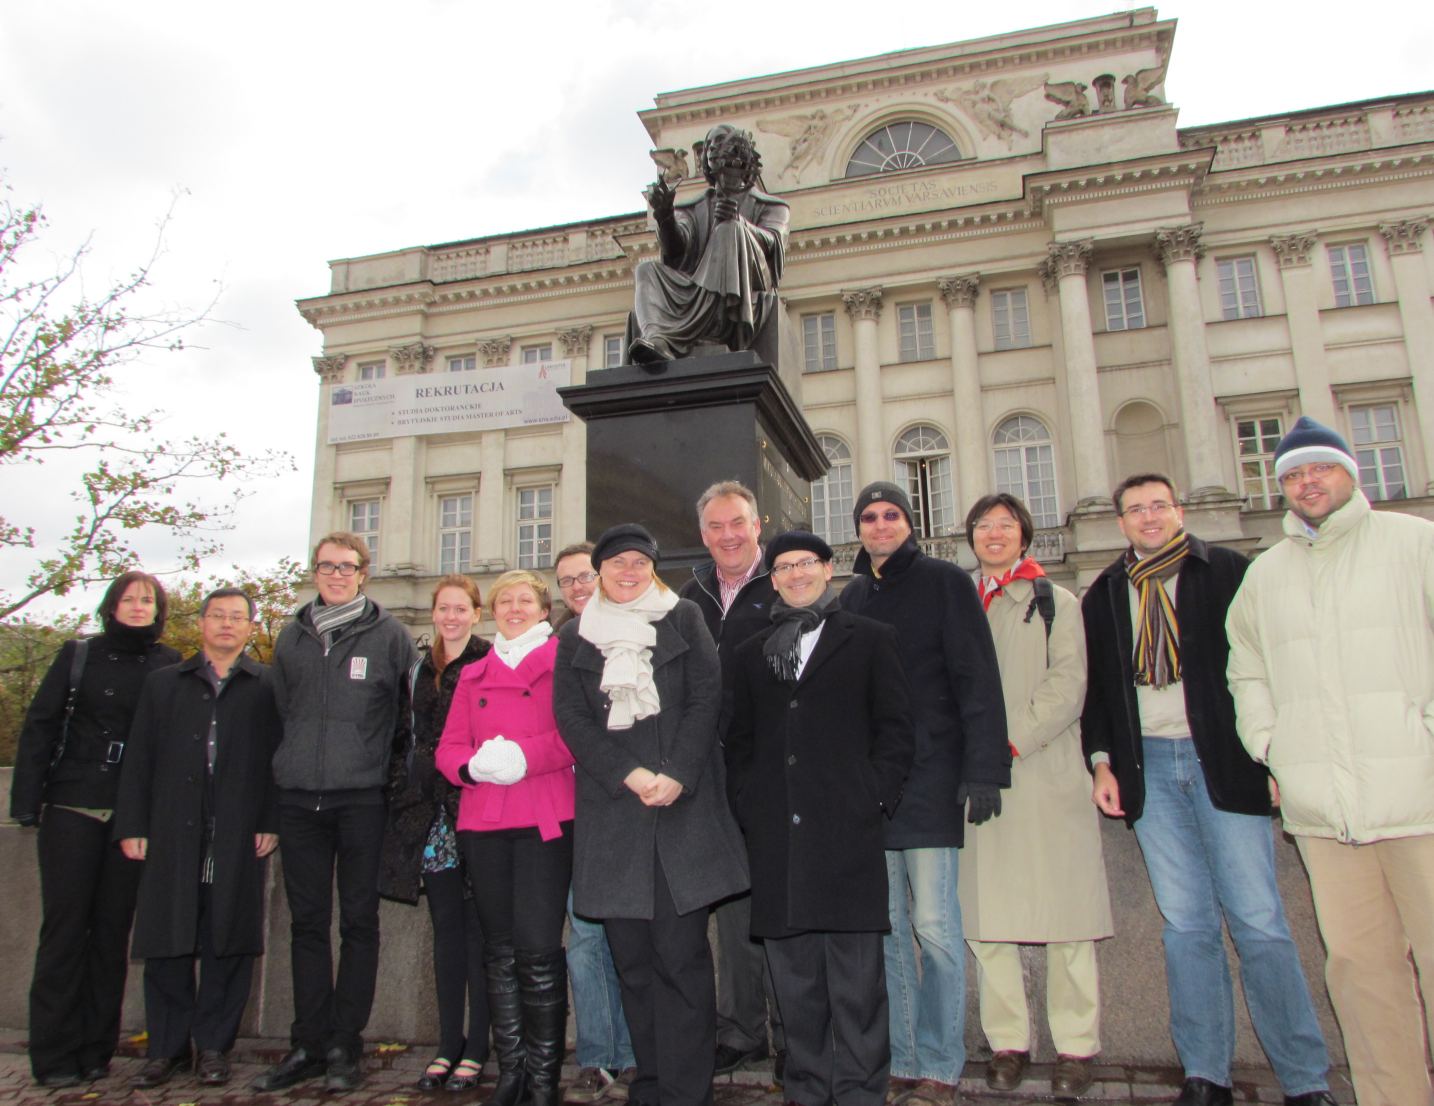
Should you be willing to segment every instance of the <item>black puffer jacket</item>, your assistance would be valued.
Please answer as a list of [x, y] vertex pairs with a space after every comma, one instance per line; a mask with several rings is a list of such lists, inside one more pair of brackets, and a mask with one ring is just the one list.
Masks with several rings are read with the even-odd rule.
[[473, 635], [462, 653], [446, 665], [436, 687], [431, 653], [425, 649], [413, 693], [414, 739], [412, 760], [396, 756], [390, 783], [388, 818], [380, 862], [379, 889], [382, 896], [412, 904], [418, 902], [423, 851], [440, 803], [447, 809], [451, 822], [456, 828], [461, 791], [449, 783], [435, 768], [435, 752], [445, 726], [454, 691], [463, 668], [489, 653], [490, 643]]
[[127, 741], [143, 683], [151, 672], [180, 662], [179, 652], [157, 642], [154, 629], [129, 627], [112, 621], [103, 633], [89, 640], [87, 657], [63, 755], [52, 771], [49, 767], [61, 742], [75, 641], [65, 642], [44, 678], [28, 710], [19, 742], [11, 794], [11, 816], [23, 824], [34, 824], [43, 803], [107, 810], [114, 808], [119, 783], [122, 743]]

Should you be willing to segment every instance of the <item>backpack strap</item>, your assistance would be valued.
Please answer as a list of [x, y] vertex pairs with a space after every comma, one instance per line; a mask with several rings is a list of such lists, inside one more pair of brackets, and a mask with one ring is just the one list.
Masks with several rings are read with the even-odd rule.
[[68, 676], [68, 689], [60, 738], [50, 762], [51, 771], [60, 762], [64, 755], [68, 739], [71, 720], [76, 708], [79, 689], [87, 659], [89, 641], [86, 639], [75, 639]]
[[1038, 610], [1045, 625], [1046, 649], [1046, 668], [1050, 665], [1049, 641], [1055, 616], [1055, 602], [1053, 589], [1049, 578], [1042, 576], [1032, 579], [1033, 597], [1028, 607], [1023, 621], [1028, 623]]
[[411, 665], [408, 672], [408, 686], [410, 706], [410, 728], [408, 744], [404, 759], [405, 774], [411, 772], [413, 759], [416, 747], [416, 710], [414, 706], [416, 688], [420, 671], [425, 656], [421, 655]]

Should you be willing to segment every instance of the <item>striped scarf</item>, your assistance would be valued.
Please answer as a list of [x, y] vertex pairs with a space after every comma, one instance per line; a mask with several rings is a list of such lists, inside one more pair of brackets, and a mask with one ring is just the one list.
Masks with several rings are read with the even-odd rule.
[[310, 618], [315, 630], [322, 639], [326, 655], [332, 646], [338, 631], [342, 628], [358, 619], [364, 612], [368, 601], [362, 593], [353, 600], [342, 605], [327, 605], [318, 600], [310, 608]]
[[1165, 589], [1163, 581], [1176, 575], [1189, 550], [1189, 536], [1183, 530], [1161, 549], [1144, 558], [1138, 558], [1132, 546], [1124, 556], [1126, 575], [1138, 594], [1137, 633], [1133, 659], [1136, 684], [1161, 689], [1181, 680], [1178, 616], [1174, 605]]

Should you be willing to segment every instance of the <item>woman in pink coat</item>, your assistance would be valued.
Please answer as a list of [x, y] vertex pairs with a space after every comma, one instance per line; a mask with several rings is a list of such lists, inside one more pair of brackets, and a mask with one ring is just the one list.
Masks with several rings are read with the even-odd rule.
[[489, 591], [490, 609], [498, 627], [490, 652], [465, 668], [457, 685], [435, 761], [440, 771], [462, 790], [457, 827], [459, 843], [473, 887], [484, 938], [490, 1016], [500, 1072], [497, 1088], [483, 1106], [514, 1106], [526, 1098], [535, 1106], [557, 1106], [561, 1099], [558, 1081], [563, 1052], [566, 1006], [566, 965], [561, 940], [571, 873], [575, 784], [572, 755], [559, 735], [552, 708], [553, 668], [558, 643], [547, 620], [552, 605], [546, 584], [532, 572], [512, 571], [500, 576]]

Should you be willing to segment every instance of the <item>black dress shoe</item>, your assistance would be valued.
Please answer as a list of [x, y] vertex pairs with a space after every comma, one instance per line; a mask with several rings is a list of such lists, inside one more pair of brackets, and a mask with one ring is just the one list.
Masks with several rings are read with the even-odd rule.
[[716, 1048], [714, 1074], [719, 1075], [729, 1074], [749, 1063], [766, 1059], [768, 1055], [768, 1049], [764, 1043], [749, 1051], [718, 1043]]
[[270, 1092], [282, 1090], [301, 1082], [325, 1074], [327, 1067], [326, 1059], [299, 1047], [292, 1050], [278, 1063], [249, 1083], [249, 1089], [261, 1092]]
[[1335, 1100], [1328, 1090], [1320, 1090], [1297, 1095], [1285, 1095], [1284, 1100], [1285, 1106], [1338, 1106]]
[[190, 1066], [190, 1058], [187, 1054], [175, 1057], [148, 1059], [137, 1075], [131, 1079], [131, 1086], [138, 1088], [154, 1088], [168, 1083], [176, 1073], [186, 1069]]
[[82, 1082], [79, 1073], [63, 1071], [50, 1073], [36, 1077], [36, 1085], [48, 1089], [62, 1089], [77, 1086]]
[[201, 1050], [196, 1063], [196, 1072], [199, 1084], [207, 1086], [218, 1086], [228, 1083], [231, 1077], [230, 1065], [224, 1053], [217, 1050]]
[[1192, 1077], [1185, 1080], [1180, 1094], [1174, 1102], [1174, 1106], [1233, 1106], [1233, 1097], [1231, 1089], [1198, 1077]]
[[349, 1056], [347, 1049], [341, 1046], [336, 1046], [326, 1052], [325, 1090], [331, 1093], [346, 1093], [357, 1089], [363, 1083], [363, 1076], [358, 1062]]
[[95, 1082], [106, 1078], [110, 1073], [110, 1063], [107, 1061], [93, 1065], [82, 1072], [81, 1079], [85, 1082]]

